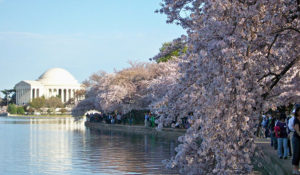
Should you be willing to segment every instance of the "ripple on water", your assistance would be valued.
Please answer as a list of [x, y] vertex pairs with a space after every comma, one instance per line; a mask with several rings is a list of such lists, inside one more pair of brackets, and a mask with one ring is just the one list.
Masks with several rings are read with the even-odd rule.
[[73, 119], [34, 119], [0, 118], [0, 156], [0, 174], [60, 174], [73, 174], [71, 175], [96, 174], [177, 174], [177, 170], [167, 170], [163, 168], [162, 160], [168, 159], [174, 154], [174, 150], [176, 143], [149, 136], [129, 134], [117, 132], [99, 131], [92, 131], [83, 127], [83, 123], [74, 122]]

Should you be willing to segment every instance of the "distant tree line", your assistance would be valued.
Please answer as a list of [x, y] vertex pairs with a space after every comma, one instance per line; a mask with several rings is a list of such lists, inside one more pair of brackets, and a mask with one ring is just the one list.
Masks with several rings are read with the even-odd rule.
[[62, 100], [58, 97], [51, 97], [48, 99], [47, 100], [44, 96], [33, 99], [29, 104], [28, 104], [24, 106], [18, 106], [15, 104], [10, 102], [8, 105], [7, 112], [11, 114], [21, 114], [21, 115], [25, 114], [25, 111], [28, 114], [32, 114], [35, 112], [40, 112], [44, 110], [42, 109], [47, 109], [47, 114], [52, 114], [55, 110], [57, 108], [61, 108], [60, 111], [63, 114], [67, 112], [67, 111], [64, 107], [66, 106], [60, 101]]
[[23, 106], [17, 106], [14, 104], [9, 104], [7, 109], [7, 113], [8, 112], [11, 114], [21, 114], [21, 115], [25, 114], [25, 110]]
[[9, 104], [15, 104], [16, 102], [16, 93], [15, 89], [5, 89], [0, 91], [2, 92], [0, 93], [4, 94], [4, 97], [2, 98], [0, 98], [0, 106], [7, 106]]

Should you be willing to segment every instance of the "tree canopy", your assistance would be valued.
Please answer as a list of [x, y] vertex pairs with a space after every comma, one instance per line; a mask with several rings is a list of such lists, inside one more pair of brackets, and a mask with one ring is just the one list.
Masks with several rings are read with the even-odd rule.
[[[72, 111], [72, 115], [81, 116], [87, 111], [95, 109], [104, 112], [111, 112], [116, 111], [126, 113], [132, 110], [148, 110], [151, 104], [155, 103], [158, 99], [162, 98], [168, 90], [167, 86], [172, 86], [178, 77], [178, 62], [180, 61], [175, 59], [171, 61], [158, 63], [152, 63], [130, 62], [130, 67], [116, 72], [113, 74], [108, 74], [101, 71], [90, 76], [90, 78], [84, 82], [87, 86], [87, 91], [85, 100], [81, 101]], [[160, 86], [165, 88], [161, 89], [156, 88]]]
[[251, 159], [255, 152], [254, 134], [258, 118], [263, 111], [273, 107], [296, 102], [299, 98], [299, 56], [300, 48], [299, 1], [295, 0], [280, 1], [276, 0], [255, 1], [251, 0], [240, 1], [218, 0], [214, 1], [204, 0], [162, 0], [162, 7], [158, 12], [166, 14], [168, 23], [175, 23], [181, 25], [187, 32], [187, 52], [183, 62], [179, 66], [183, 76], [178, 82], [156, 106], [153, 110], [160, 114], [159, 122], [161, 127], [172, 122], [176, 117], [181, 118], [190, 111], [194, 113], [192, 125], [184, 136], [180, 138], [181, 144], [176, 149], [178, 154], [168, 162], [168, 167], [179, 167], [181, 171], [190, 174], [247, 174], [253, 170]]

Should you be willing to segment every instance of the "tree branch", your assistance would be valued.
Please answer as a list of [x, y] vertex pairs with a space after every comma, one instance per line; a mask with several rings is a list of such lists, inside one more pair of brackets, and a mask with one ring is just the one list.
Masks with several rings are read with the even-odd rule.
[[269, 76], [273, 76], [272, 75], [276, 77], [280, 74], [272, 73], [274, 72], [270, 72], [261, 77], [258, 81], [259, 82], [263, 79]]
[[293, 30], [299, 33], [300, 33], [300, 30], [296, 28], [292, 27], [285, 27], [283, 28], [278, 30], [270, 34], [277, 34], [282, 32], [286, 30]]
[[300, 56], [298, 56], [298, 57], [292, 60], [289, 64], [285, 66], [283, 70], [278, 75], [274, 77], [274, 80], [272, 84], [270, 85], [269, 89], [270, 90], [262, 95], [262, 96], [264, 100], [267, 98], [270, 93], [270, 92], [278, 83], [281, 79], [293, 66], [294, 65], [300, 60]]

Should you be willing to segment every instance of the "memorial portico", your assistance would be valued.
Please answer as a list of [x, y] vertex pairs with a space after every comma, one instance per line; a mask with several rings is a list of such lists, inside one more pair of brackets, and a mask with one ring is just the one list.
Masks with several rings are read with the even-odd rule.
[[60, 97], [62, 102], [64, 103], [68, 101], [72, 98], [75, 98], [75, 92], [78, 90], [83, 89], [82, 85], [78, 83], [76, 79], [67, 71], [63, 69], [59, 68], [54, 68], [48, 70], [44, 73], [35, 81], [28, 80], [24, 80], [15, 85], [16, 93], [16, 105], [23, 105], [29, 103], [32, 99], [37, 98], [43, 96], [46, 98], [55, 97]]

